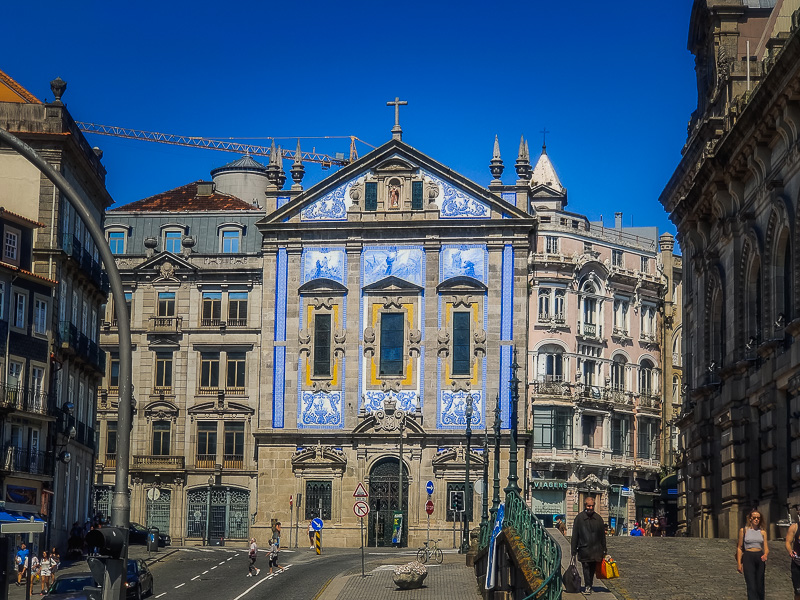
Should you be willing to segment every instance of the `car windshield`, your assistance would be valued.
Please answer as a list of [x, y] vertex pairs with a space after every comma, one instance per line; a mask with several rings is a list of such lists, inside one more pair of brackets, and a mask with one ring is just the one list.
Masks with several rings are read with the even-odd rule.
[[132, 523], [130, 524], [130, 528], [136, 531], [141, 532], [146, 532], [146, 528], [141, 525], [137, 523]]
[[76, 577], [65, 577], [57, 579], [48, 592], [51, 594], [61, 594], [73, 592], [82, 591], [84, 587], [91, 586], [95, 586], [94, 579], [90, 576], [80, 576]]
[[137, 566], [137, 564], [135, 560], [128, 560], [127, 569], [128, 575], [136, 575], [138, 571]]

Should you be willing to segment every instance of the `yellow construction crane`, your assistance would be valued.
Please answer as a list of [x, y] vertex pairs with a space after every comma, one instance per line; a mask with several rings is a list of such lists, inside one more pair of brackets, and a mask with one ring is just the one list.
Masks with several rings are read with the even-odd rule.
[[[131, 139], [183, 146], [200, 147], [256, 156], [271, 156], [271, 147], [243, 143], [229, 140], [192, 136], [179, 135], [148, 131], [116, 126], [104, 125], [78, 121], [77, 125], [82, 132]], [[354, 136], [320, 136], [300, 139], [350, 139], [349, 158], [345, 158], [343, 153], [338, 153], [333, 157], [323, 153], [300, 151], [300, 157], [302, 161], [320, 163], [323, 169], [329, 169], [332, 165], [341, 166], [346, 165], [358, 158], [355, 141], [359, 141], [373, 148], [375, 147]], [[281, 155], [287, 159], [294, 160], [297, 153], [293, 150], [281, 149]], [[299, 139], [297, 138], [280, 138], [281, 139]], [[279, 138], [266, 138], [274, 140]]]

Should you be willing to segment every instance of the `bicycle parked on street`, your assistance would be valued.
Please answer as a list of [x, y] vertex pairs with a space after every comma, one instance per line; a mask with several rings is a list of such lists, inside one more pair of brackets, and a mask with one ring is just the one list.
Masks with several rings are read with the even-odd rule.
[[443, 552], [438, 546], [438, 542], [442, 540], [442, 538], [440, 538], [435, 541], [428, 541], [424, 542], [424, 547], [420, 548], [417, 553], [417, 560], [422, 563], [426, 563], [431, 556], [436, 563], [441, 564], [443, 560]]

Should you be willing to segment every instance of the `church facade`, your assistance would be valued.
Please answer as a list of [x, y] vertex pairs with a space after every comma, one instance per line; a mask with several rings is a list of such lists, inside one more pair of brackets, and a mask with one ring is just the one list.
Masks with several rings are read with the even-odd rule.
[[[369, 546], [387, 546], [402, 531], [401, 545], [417, 546], [429, 536], [444, 539], [443, 546], [460, 545], [460, 515], [450, 510], [451, 492], [465, 489], [467, 413], [472, 411], [471, 483], [482, 477], [484, 432], [493, 425], [498, 398], [502, 423], [503, 466], [508, 464], [509, 380], [514, 346], [524, 355], [527, 337], [527, 260], [536, 220], [527, 212], [527, 192], [518, 204], [515, 195], [503, 197], [464, 178], [403, 142], [396, 129], [392, 140], [304, 192], [297, 177], [291, 191], [282, 190], [282, 166], [271, 163], [273, 185], [267, 191], [266, 217], [261, 222], [264, 287], [260, 401], [255, 439], [258, 469], [258, 504], [254, 532], [260, 540], [278, 520], [287, 538], [287, 524], [299, 525], [303, 540], [310, 518], [322, 518], [325, 545], [359, 546], [360, 523], [353, 510], [355, 490], [363, 483], [371, 512], [363, 522]], [[480, 520], [481, 497], [471, 484], [467, 509], [473, 525]], [[525, 444], [524, 390], [520, 390], [520, 477]], [[435, 504], [429, 521], [424, 507], [429, 499]], [[426, 490], [428, 480], [435, 485], [431, 497]]]

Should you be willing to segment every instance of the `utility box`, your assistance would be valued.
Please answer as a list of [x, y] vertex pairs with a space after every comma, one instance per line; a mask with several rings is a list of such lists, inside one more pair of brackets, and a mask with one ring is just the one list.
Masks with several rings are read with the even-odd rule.
[[148, 532], [147, 541], [147, 548], [148, 552], [159, 552], [159, 529], [155, 527], [150, 527]]

